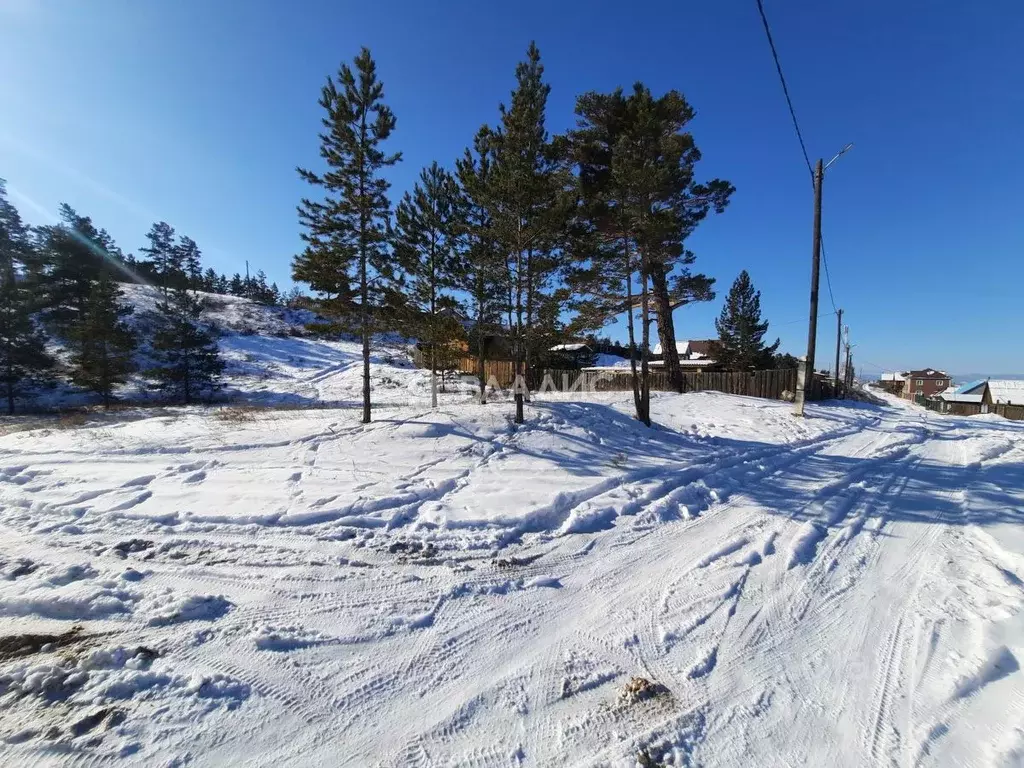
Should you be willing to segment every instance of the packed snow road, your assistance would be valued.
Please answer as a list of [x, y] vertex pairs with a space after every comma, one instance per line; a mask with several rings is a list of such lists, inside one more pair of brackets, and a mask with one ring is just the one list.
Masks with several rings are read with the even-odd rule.
[[638, 765], [1024, 765], [1024, 613], [1024, 428], [1001, 420], [948, 418], [904, 406], [815, 405], [806, 420], [795, 420], [785, 404], [710, 394], [656, 397], [654, 431], [631, 421], [625, 397], [536, 403], [517, 430], [502, 405], [390, 410], [364, 428], [351, 410], [214, 415], [195, 411], [77, 429], [34, 429], [0, 436], [0, 763], [15, 765]]

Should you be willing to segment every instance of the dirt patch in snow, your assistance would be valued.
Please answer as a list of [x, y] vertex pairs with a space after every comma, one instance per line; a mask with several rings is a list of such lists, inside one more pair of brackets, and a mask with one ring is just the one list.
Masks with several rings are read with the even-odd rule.
[[56, 650], [82, 642], [88, 638], [82, 626], [76, 625], [66, 632], [58, 634], [40, 634], [30, 633], [4, 636], [0, 637], [0, 661], [5, 661], [35, 654], [41, 652], [47, 652]]
[[669, 691], [665, 686], [642, 677], [632, 677], [625, 685], [619, 695], [619, 701], [626, 704], [631, 704], [669, 695]]

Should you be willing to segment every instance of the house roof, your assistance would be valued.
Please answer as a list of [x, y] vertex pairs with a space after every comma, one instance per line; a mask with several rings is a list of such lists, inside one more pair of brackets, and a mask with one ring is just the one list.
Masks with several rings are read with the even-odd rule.
[[921, 379], [946, 379], [950, 378], [948, 374], [943, 371], [932, 369], [923, 369], [921, 370], [914, 370], [907, 373], [903, 374], [906, 378]]
[[[697, 358], [695, 359], [681, 359], [679, 362], [681, 368], [698, 368], [710, 366], [717, 364], [716, 360], [704, 358]], [[649, 363], [652, 367], [664, 367], [664, 361], [656, 360]]]
[[[972, 393], [972, 390], [978, 389], [989, 383], [985, 380], [978, 380], [960, 386], [955, 390], [953, 394], [967, 394]], [[978, 395], [983, 393], [974, 393]]]
[[[676, 340], [676, 347], [677, 351], [681, 356], [692, 355], [698, 355], [701, 357], [708, 357], [712, 354], [715, 342], [714, 340]], [[659, 342], [653, 349], [652, 354], [657, 355], [663, 355], [663, 350], [662, 346]]]
[[968, 394], [957, 392], [946, 392], [939, 395], [938, 398], [944, 401], [948, 402], [981, 403], [983, 400], [983, 394]]
[[998, 403], [1007, 403], [1020, 404], [1024, 403], [1024, 380], [990, 380], [988, 382], [991, 395], [994, 401]]
[[589, 346], [584, 343], [563, 343], [550, 347], [548, 351], [555, 352], [576, 352], [584, 350], [589, 350]]
[[906, 381], [906, 375], [902, 373], [890, 373], [886, 372], [881, 374], [880, 381]]

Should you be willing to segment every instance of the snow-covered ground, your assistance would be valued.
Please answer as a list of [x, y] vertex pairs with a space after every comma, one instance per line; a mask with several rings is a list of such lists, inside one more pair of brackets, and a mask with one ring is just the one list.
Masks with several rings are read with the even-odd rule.
[[[439, 411], [385, 405], [367, 427], [349, 409], [247, 413], [189, 410], [74, 429], [36, 428], [0, 436], [0, 763], [14, 765], [466, 765], [470, 766], [637, 765], [1020, 765], [1024, 759], [1024, 533], [1024, 426], [992, 417], [959, 420], [903, 405], [812, 405], [802, 421], [783, 403], [705, 393], [654, 396], [652, 431], [631, 420], [628, 394], [535, 401], [518, 430], [504, 404], [446, 403]], [[313, 384], [345, 376], [344, 368], [316, 380], [324, 360], [305, 367]], [[380, 368], [405, 386], [402, 368]]]
[[[327, 322], [308, 310], [265, 306], [245, 298], [197, 292], [204, 304], [202, 323], [213, 332], [226, 365], [217, 401], [241, 404], [307, 406], [354, 406], [361, 403], [362, 377], [361, 342], [339, 338], [325, 338], [309, 331], [308, 325]], [[410, 356], [411, 342], [376, 339], [371, 353], [371, 376], [376, 402], [395, 404], [431, 403], [429, 373], [414, 368]], [[147, 344], [159, 322], [156, 306], [164, 298], [157, 287], [122, 283], [124, 302], [135, 309], [128, 319], [141, 341], [136, 356], [138, 371], [114, 394], [128, 404], [146, 404], [158, 399], [145, 372], [154, 364]], [[52, 408], [96, 404], [98, 397], [65, 383], [40, 391], [31, 401], [35, 407]], [[440, 396], [443, 402], [466, 389], [449, 375]], [[51, 340], [50, 351], [66, 365], [71, 357], [63, 344]]]

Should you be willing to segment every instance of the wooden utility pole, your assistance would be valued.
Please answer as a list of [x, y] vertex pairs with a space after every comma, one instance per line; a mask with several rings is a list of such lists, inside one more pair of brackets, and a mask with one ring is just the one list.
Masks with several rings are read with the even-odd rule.
[[837, 310], [837, 334], [835, 360], [834, 379], [834, 384], [837, 396], [839, 391], [840, 375], [839, 371], [842, 329], [842, 323], [843, 309]]
[[804, 416], [804, 405], [813, 380], [816, 347], [821, 241], [821, 223], [823, 168], [823, 162], [820, 158], [816, 164], [814, 174], [814, 210], [811, 283], [808, 340], [805, 362], [805, 373], [801, 388], [796, 392], [794, 413], [798, 416]]

